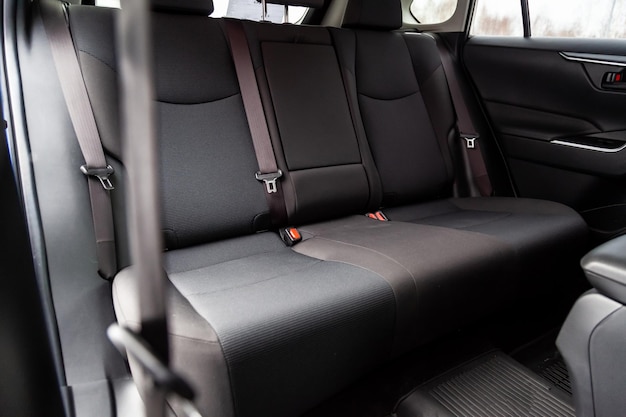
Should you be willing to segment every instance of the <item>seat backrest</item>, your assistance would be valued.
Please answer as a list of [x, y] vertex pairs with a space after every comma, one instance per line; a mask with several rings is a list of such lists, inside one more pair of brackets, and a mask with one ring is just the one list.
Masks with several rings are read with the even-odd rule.
[[258, 80], [279, 167], [285, 174], [283, 185], [290, 224], [310, 222], [370, 211], [380, 207], [380, 183], [363, 132], [359, 132], [353, 122], [352, 113], [354, 109], [347, 96], [343, 76], [329, 30], [325, 28], [296, 25], [278, 25], [266, 23], [245, 22], [244, 28], [249, 41], [252, 59], [257, 70]]
[[355, 75], [355, 86], [362, 121], [383, 187], [383, 205], [390, 206], [450, 195], [454, 175], [449, 146], [456, 137], [456, 120], [440, 58], [434, 39], [427, 35], [414, 33], [408, 34], [393, 31], [402, 25], [401, 1], [351, 0], [347, 6], [343, 26], [349, 30], [333, 30], [333, 35], [347, 72]]
[[[228, 43], [219, 20], [207, 17], [212, 10], [212, 1], [178, 1], [154, 0], [152, 19], [156, 91], [155, 104], [159, 144], [164, 235], [167, 248], [172, 249], [250, 233], [269, 228], [268, 210], [262, 185], [253, 177], [258, 168]], [[111, 157], [122, 159], [117, 111], [117, 89], [113, 23], [115, 11], [110, 9], [70, 7], [72, 29], [104, 146]]]

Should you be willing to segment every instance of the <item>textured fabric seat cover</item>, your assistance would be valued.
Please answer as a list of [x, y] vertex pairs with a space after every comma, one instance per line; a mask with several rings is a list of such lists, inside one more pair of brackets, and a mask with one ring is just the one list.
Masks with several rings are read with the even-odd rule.
[[[264, 232], [270, 222], [262, 186], [253, 177], [258, 168], [222, 21], [207, 17], [213, 4], [202, 0], [180, 2], [160, 0], [153, 3], [155, 67], [164, 228], [173, 365], [197, 387], [199, 408], [205, 416], [297, 416], [386, 360], [482, 314], [509, 300], [520, 281], [520, 266], [539, 253], [550, 256], [558, 245], [569, 247], [579, 241], [584, 225], [575, 212], [555, 203], [501, 198], [448, 199], [454, 173], [446, 141], [455, 136], [454, 115], [438, 58], [432, 55], [432, 39], [422, 35], [408, 36], [387, 32], [397, 26], [393, 7], [378, 11], [366, 7], [377, 2], [358, 1], [362, 14], [349, 7], [345, 18], [359, 14], [362, 30], [340, 30], [244, 22], [279, 166], [286, 172], [283, 184], [290, 221], [299, 225], [305, 241], [288, 249], [274, 232]], [[70, 23], [103, 143], [112, 163], [121, 164], [113, 28], [114, 10], [71, 5]], [[121, 324], [136, 325], [139, 320], [133, 270], [126, 267], [113, 282], [116, 315]], [[384, 223], [351, 214], [377, 209], [382, 203], [393, 222]], [[123, 189], [122, 170], [117, 170], [117, 192]]]
[[336, 221], [311, 223], [329, 217], [339, 217], [347, 213], [364, 213], [378, 207], [382, 196], [379, 181], [364, 133], [352, 119], [358, 108], [344, 87], [350, 73], [343, 73], [330, 30], [326, 28], [246, 22], [245, 27], [265, 106], [271, 114], [268, 118], [279, 165], [287, 175], [284, 186], [290, 221], [299, 226], [305, 240], [294, 247], [295, 251], [316, 258], [346, 262], [375, 271], [388, 281], [396, 294], [397, 315], [393, 354], [399, 354], [488, 311], [508, 296], [513, 285], [511, 280], [502, 280], [500, 276], [515, 274], [508, 266], [515, 262], [514, 253], [507, 243], [485, 235], [446, 228], [400, 223], [382, 225], [363, 216], [344, 217]]
[[[455, 115], [435, 39], [426, 34], [392, 32], [403, 24], [400, 1], [379, 2], [372, 0], [351, 0], [346, 9], [344, 26], [352, 30], [334, 30], [333, 34], [345, 71], [355, 75], [354, 93], [360, 109], [360, 118], [382, 183], [384, 211], [391, 220], [424, 224], [471, 231], [491, 236], [511, 246], [520, 258], [519, 267], [538, 266], [546, 258], [565, 260], [573, 267], [587, 247], [587, 227], [581, 217], [573, 210], [563, 205], [546, 201], [506, 197], [450, 198], [454, 176], [451, 149], [458, 136]], [[559, 262], [549, 262], [557, 270], [563, 265]]]
[[[236, 416], [291, 416], [300, 414], [391, 356], [395, 315], [395, 297], [388, 283], [375, 273], [351, 265], [311, 258], [289, 250], [274, 232], [253, 233], [266, 225], [267, 209], [262, 186], [254, 178], [257, 166], [228, 45], [219, 21], [205, 16], [211, 2], [198, 2], [199, 8], [160, 2], [153, 15], [156, 92], [163, 205], [163, 222], [167, 248], [165, 262], [169, 288], [168, 314], [173, 366], [188, 377], [198, 394], [197, 403], [203, 415]], [[117, 99], [113, 29], [114, 10], [90, 7], [71, 6], [69, 16], [90, 96], [110, 159], [121, 159], [116, 112]], [[114, 305], [119, 322], [130, 326], [138, 324], [137, 293], [132, 267], [122, 270], [113, 282]], [[123, 169], [115, 175], [121, 187]]]
[[[390, 356], [395, 310], [394, 295], [387, 283], [374, 273], [342, 263], [324, 261], [298, 254], [287, 248], [274, 233], [263, 233], [166, 253], [165, 260], [169, 279], [172, 283], [169, 302], [170, 332], [174, 367], [193, 382], [199, 394], [197, 402], [204, 415], [271, 416], [289, 416], [298, 415], [340, 389]], [[132, 297], [137, 297], [132, 270], [126, 269], [117, 276], [114, 283], [114, 297], [119, 322], [133, 325], [139, 317]]]

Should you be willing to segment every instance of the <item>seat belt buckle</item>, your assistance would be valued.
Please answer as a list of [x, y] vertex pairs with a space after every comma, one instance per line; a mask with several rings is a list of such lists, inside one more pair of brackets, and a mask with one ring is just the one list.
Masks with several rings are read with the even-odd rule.
[[260, 181], [264, 182], [268, 194], [277, 193], [277, 180], [282, 177], [283, 173], [279, 168], [276, 172], [271, 173], [263, 174], [259, 171], [255, 173], [255, 178]]
[[375, 220], [382, 221], [389, 221], [385, 214], [381, 211], [380, 210], [373, 213], [366, 213], [365, 215], [370, 218]]
[[280, 228], [279, 233], [281, 238], [286, 245], [290, 247], [301, 241], [302, 237], [300, 233], [297, 228], [293, 227], [288, 227], [286, 228]]
[[84, 175], [98, 178], [104, 189], [108, 191], [115, 189], [109, 178], [110, 176], [114, 174], [114, 170], [112, 166], [108, 165], [104, 168], [92, 168], [85, 165], [83, 165], [79, 168]]
[[475, 149], [476, 147], [476, 141], [478, 140], [479, 136], [478, 134], [466, 134], [460, 133], [460, 137], [465, 140], [465, 144], [467, 149]]

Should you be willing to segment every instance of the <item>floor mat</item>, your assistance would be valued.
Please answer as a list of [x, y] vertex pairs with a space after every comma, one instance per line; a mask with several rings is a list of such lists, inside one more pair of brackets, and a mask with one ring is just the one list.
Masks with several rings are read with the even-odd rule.
[[567, 368], [563, 359], [555, 345], [555, 342], [559, 329], [549, 332], [528, 344], [517, 349], [511, 353], [511, 357], [533, 372], [540, 376], [553, 385], [554, 388], [562, 390], [563, 393], [571, 397], [572, 390]]
[[571, 384], [565, 362], [561, 356], [557, 356], [556, 358], [545, 361], [539, 371], [541, 376], [550, 382], [555, 386], [571, 396], [572, 392]]
[[502, 352], [491, 352], [426, 384], [419, 389], [442, 405], [454, 415], [460, 417], [562, 417], [574, 416], [575, 412], [567, 396], [563, 395], [559, 390], [555, 390], [553, 385], [542, 379]]

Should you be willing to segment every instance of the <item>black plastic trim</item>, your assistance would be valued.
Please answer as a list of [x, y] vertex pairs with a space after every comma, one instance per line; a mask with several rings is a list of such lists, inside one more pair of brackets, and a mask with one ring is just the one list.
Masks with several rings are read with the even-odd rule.
[[530, 38], [531, 36], [531, 25], [529, 9], [528, 0], [520, 0], [521, 2], [522, 17], [523, 25], [524, 37], [526, 38]]

